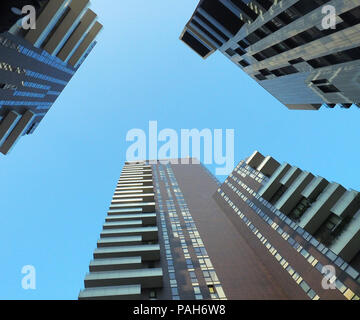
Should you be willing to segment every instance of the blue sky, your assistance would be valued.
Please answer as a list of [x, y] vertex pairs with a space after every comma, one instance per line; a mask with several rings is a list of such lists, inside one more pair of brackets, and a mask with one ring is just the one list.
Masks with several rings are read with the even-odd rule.
[[[257, 149], [264, 154], [270, 154], [281, 162], [285, 161], [342, 184], [346, 187], [360, 190], [360, 174], [357, 167], [360, 152], [358, 146], [360, 135], [358, 120], [360, 111], [354, 108], [349, 110], [289, 111], [220, 53], [216, 53], [204, 61], [177, 39], [199, 1], [136, 0], [130, 1], [92, 0], [92, 7], [105, 27], [98, 39], [98, 44], [64, 91], [33, 135], [22, 138], [9, 156], [0, 156], [0, 183], [1, 205], [0, 242], [2, 255], [0, 271], [0, 299], [76, 299], [81, 288], [118, 178], [124, 161], [127, 147], [126, 134], [130, 129], [139, 128], [147, 131], [149, 120], [157, 120], [159, 129], [235, 129], [235, 164]], [[36, 270], [36, 290], [23, 290], [21, 268], [26, 265], [33, 265]], [[214, 166], [208, 167], [214, 172]]]

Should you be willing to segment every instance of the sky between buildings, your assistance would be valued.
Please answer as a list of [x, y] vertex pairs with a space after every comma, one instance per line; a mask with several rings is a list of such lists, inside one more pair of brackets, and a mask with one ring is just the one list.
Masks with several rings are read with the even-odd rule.
[[[76, 299], [80, 290], [110, 203], [130, 143], [125, 140], [128, 131], [135, 128], [148, 131], [149, 121], [157, 121], [159, 131], [168, 127], [180, 133], [180, 129], [235, 129], [235, 165], [257, 149], [265, 155], [272, 155], [281, 162], [285, 161], [353, 189], [360, 190], [360, 174], [358, 168], [360, 131], [358, 123], [360, 110], [353, 108], [349, 110], [290, 111], [221, 54], [217, 53], [204, 61], [179, 40], [180, 34], [199, 1], [138, 0], [128, 1], [92, 0], [92, 7], [105, 27], [98, 39], [98, 44], [69, 84], [33, 135], [22, 138], [8, 157], [0, 156], [0, 184], [1, 204], [0, 243], [2, 255], [0, 271], [0, 299]], [[23, 290], [21, 269], [26, 265], [33, 265], [36, 271], [36, 290]], [[215, 165], [208, 165], [209, 169], [215, 173]]]

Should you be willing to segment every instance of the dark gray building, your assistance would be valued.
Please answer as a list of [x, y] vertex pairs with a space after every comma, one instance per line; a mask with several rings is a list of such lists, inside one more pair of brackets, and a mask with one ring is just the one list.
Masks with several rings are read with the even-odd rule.
[[317, 110], [323, 105], [333, 109], [337, 104], [346, 109], [353, 105], [360, 106], [360, 89], [358, 79], [360, 60], [360, 40], [358, 35], [360, 28], [360, 6], [358, 0], [242, 0], [201, 0], [194, 13], [179, 38], [205, 59], [218, 49], [237, 66], [244, 71], [271, 94], [290, 109]]
[[[359, 223], [360, 203], [358, 193], [286, 164], [280, 165], [275, 159], [256, 153], [240, 163], [222, 185], [203, 165], [188, 159], [174, 163], [147, 162], [127, 163], [122, 170], [106, 219], [84, 282], [86, 288], [80, 292], [79, 299], [151, 299], [170, 300], [283, 299], [359, 299], [360, 294], [359, 259], [360, 240]], [[323, 267], [331, 265], [335, 270], [326, 283], [333, 285], [334, 290], [323, 287], [324, 273]]]
[[[2, 20], [0, 39], [0, 152], [4, 154], [8, 153], [21, 136], [33, 133], [36, 128], [73, 76], [96, 43], [95, 38], [103, 26], [97, 20], [96, 14], [88, 8], [89, 0], [59, 0], [41, 1], [10, 1], [2, 1], [2, 16], [8, 17], [8, 20]], [[20, 11], [25, 4], [31, 4], [36, 10], [35, 28], [23, 29], [23, 15], [17, 16], [14, 12]]]

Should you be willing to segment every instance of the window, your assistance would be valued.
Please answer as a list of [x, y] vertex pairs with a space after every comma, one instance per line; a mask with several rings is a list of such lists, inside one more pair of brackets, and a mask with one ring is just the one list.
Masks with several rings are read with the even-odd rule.
[[323, 3], [318, 3], [317, 1], [311, 0], [303, 0], [305, 1], [298, 2], [294, 5], [291, 7], [298, 11], [301, 15], [305, 15], [310, 12], [314, 10], [320, 6], [318, 5], [320, 5], [329, 1], [320, 1]]
[[348, 109], [353, 105], [351, 103], [344, 103], [339, 106], [342, 108]]
[[255, 74], [255, 78], [256, 78], [261, 81], [264, 80], [266, 80], [266, 77], [261, 74], [257, 74], [256, 76]]
[[246, 67], [250, 65], [246, 60], [242, 60], [238, 62], [242, 67]]
[[296, 59], [290, 60], [289, 62], [291, 65], [303, 62], [306, 61], [302, 58], [298, 58]]
[[199, 54], [203, 57], [210, 53], [211, 50], [202, 42], [193, 36], [190, 32], [186, 31], [181, 39]]
[[350, 25], [354, 25], [358, 23], [359, 23], [360, 15], [360, 6], [342, 14], [340, 14], [340, 16], [346, 23]]
[[272, 6], [273, 2], [274, 1], [266, 0], [258, 0], [257, 2], [263, 7], [264, 7], [265, 10], [267, 10]]
[[230, 48], [225, 51], [228, 55], [232, 57], [233, 56], [234, 56], [236, 52], [232, 49]]
[[310, 81], [314, 84], [324, 84], [328, 83], [328, 80], [324, 79], [318, 79], [320, 80], [316, 80]]
[[[13, 90], [17, 90], [17, 86], [15, 85], [10, 84], [6, 84], [0, 83], [0, 89], [6, 89]], [[16, 95], [15, 92], [14, 95]]]
[[205, 17], [198, 13], [196, 13], [195, 16], [196, 17], [198, 18], [211, 28], [211, 29], [219, 35], [226, 41], [230, 40], [229, 39], [223, 32], [216, 27], [208, 20]]
[[235, 52], [240, 55], [244, 55], [246, 52], [239, 47], [235, 49]]
[[220, 2], [211, 0], [206, 0], [201, 3], [200, 7], [213, 17], [229, 31], [234, 36], [242, 26], [245, 23], [239, 19], [235, 14], [224, 5]]
[[255, 20], [257, 18], [258, 14], [254, 11], [247, 5], [241, 0], [231, 0], [231, 2], [232, 2], [242, 11], [253, 20]]
[[212, 294], [216, 293], [215, 288], [213, 285], [208, 285], [209, 290], [210, 294]]
[[239, 47], [240, 46], [244, 49], [246, 49], [249, 45], [249, 43], [245, 40], [247, 39], [244, 39], [238, 42]]
[[196, 286], [194, 287], [193, 287], [195, 295], [196, 294], [201, 294], [200, 287]]
[[296, 73], [299, 71], [294, 67], [292, 66], [288, 66], [286, 67], [285, 67], [273, 70], [270, 72], [272, 73], [278, 77], [279, 77]]
[[346, 270], [346, 271], [352, 278], [356, 279], [358, 277], [359, 273], [360, 272], [358, 272], [353, 268], [350, 266], [348, 266]]
[[329, 84], [331, 85], [318, 86], [318, 87], [322, 92], [327, 93], [333, 93], [340, 92], [340, 90], [335, 87], [336, 86]]
[[193, 24], [205, 34], [213, 41], [218, 45], [221, 46], [223, 43], [220, 41], [212, 34], [196, 21], [194, 20], [192, 20], [192, 24]]
[[300, 284], [300, 287], [306, 292], [308, 292], [310, 290], [310, 286], [304, 281], [303, 280]]
[[337, 64], [349, 62], [355, 60], [359, 60], [360, 58], [360, 47], [356, 47], [351, 49], [335, 53], [335, 54], [328, 55], [320, 57], [306, 61], [314, 68], [319, 68]]

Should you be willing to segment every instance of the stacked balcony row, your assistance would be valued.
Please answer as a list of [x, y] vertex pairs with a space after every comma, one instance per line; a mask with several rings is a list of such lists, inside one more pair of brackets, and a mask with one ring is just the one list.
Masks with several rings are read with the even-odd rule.
[[12, 148], [23, 134], [27, 131], [33, 120], [35, 115], [31, 110], [27, 110], [24, 114], [20, 114], [15, 111], [9, 111], [5, 117], [0, 122], [0, 152], [4, 154], [8, 154]]
[[160, 260], [160, 247], [158, 243], [158, 229], [151, 167], [143, 163], [127, 163], [124, 167], [116, 188], [107, 216], [89, 267], [90, 272], [86, 275], [84, 283], [85, 289], [80, 292], [79, 299], [140, 299], [146, 290], [155, 290], [162, 287], [163, 272], [161, 268], [155, 266]]
[[[279, 164], [273, 161], [274, 166], [271, 171], [266, 172], [269, 178], [268, 182], [259, 191], [260, 196], [271, 203], [280, 211], [291, 218], [301, 227], [311, 234], [335, 253], [340, 256], [349, 263], [359, 251], [360, 245], [360, 193], [354, 190], [348, 190], [338, 183], [330, 182], [323, 178], [302, 170], [287, 163]], [[261, 171], [261, 164], [270, 161], [269, 157], [265, 157], [257, 151], [246, 161], [248, 165], [253, 168]]]
[[[85, 55], [89, 52], [96, 37], [103, 27], [97, 20], [97, 16], [92, 10], [88, 8], [90, 4], [89, 0], [53, 0], [48, 2], [40, 14], [36, 21], [36, 28], [28, 30], [24, 36], [25, 39], [36, 47], [44, 49], [45, 51], [76, 68], [80, 65]], [[20, 26], [18, 29], [13, 28], [12, 33], [22, 33]]]

